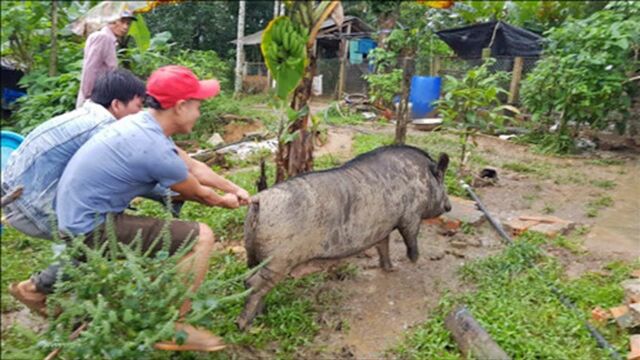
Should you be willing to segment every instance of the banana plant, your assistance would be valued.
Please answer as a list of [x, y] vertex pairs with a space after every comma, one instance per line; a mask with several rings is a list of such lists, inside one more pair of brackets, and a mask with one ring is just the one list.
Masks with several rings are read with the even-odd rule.
[[264, 32], [261, 43], [261, 50], [268, 68], [276, 82], [276, 95], [282, 100], [286, 100], [288, 95], [293, 91], [303, 77], [307, 60], [306, 43], [308, 30], [299, 26], [293, 24], [287, 16], [280, 16], [271, 21]]
[[285, 112], [286, 128], [279, 130], [279, 143], [276, 155], [276, 183], [288, 177], [309, 171], [313, 168], [313, 131], [309, 131], [309, 127], [315, 124], [307, 106], [311, 96], [312, 81], [316, 70], [316, 59], [313, 49], [319, 31], [323, 22], [334, 13], [341, 14], [341, 3], [337, 1], [285, 1], [288, 15], [279, 17], [271, 21], [264, 32], [261, 44], [262, 53], [268, 68], [276, 82], [276, 96], [282, 101], [288, 101], [292, 92], [289, 108]]

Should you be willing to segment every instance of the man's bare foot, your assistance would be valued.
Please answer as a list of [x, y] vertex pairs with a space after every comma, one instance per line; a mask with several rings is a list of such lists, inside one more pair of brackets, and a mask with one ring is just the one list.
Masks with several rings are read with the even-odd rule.
[[169, 351], [195, 351], [212, 352], [222, 350], [227, 346], [224, 343], [223, 339], [205, 330], [197, 328], [187, 324], [177, 323], [176, 322], [175, 327], [177, 331], [183, 331], [187, 333], [187, 338], [183, 344], [181, 345], [174, 341], [165, 341], [159, 342], [154, 345], [154, 348], [158, 350]]

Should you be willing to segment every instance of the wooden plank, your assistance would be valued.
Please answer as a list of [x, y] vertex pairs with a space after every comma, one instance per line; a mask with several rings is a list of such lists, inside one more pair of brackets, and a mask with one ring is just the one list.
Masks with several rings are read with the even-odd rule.
[[3, 207], [11, 203], [21, 196], [24, 187], [20, 186], [19, 187], [9, 194], [5, 196], [0, 199], [0, 207]]
[[519, 90], [522, 73], [523, 67], [523, 57], [515, 57], [512, 74], [512, 78], [510, 86], [508, 101], [509, 104], [515, 104], [518, 100]]
[[489, 335], [472, 316], [470, 312], [463, 306], [459, 306], [446, 317], [445, 322], [445, 326], [453, 335], [464, 358], [489, 359], [511, 359], [508, 355], [493, 341]]

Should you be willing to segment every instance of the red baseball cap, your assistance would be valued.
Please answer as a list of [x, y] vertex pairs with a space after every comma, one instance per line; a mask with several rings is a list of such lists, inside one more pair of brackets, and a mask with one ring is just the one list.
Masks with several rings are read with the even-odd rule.
[[180, 100], [184, 100], [195, 99], [202, 100], [213, 97], [218, 95], [220, 91], [220, 86], [218, 81], [214, 79], [206, 80], [199, 80], [189, 68], [183, 66], [173, 65], [170, 65], [159, 68], [153, 72], [147, 81], [147, 85], [146, 90], [147, 94], [153, 97], [159, 102], [163, 109], [168, 109], [174, 106]]

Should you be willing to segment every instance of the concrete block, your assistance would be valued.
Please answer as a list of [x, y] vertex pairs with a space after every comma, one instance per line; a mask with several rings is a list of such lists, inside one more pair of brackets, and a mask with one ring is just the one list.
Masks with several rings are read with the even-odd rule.
[[451, 211], [442, 215], [442, 217], [452, 220], [470, 224], [476, 226], [480, 225], [485, 219], [485, 215], [482, 211], [478, 210], [474, 201], [469, 200], [456, 197], [450, 196], [450, 199], [452, 207]]
[[636, 303], [640, 303], [640, 279], [630, 279], [622, 282], [621, 285], [624, 291], [625, 297], [625, 303], [628, 304]]
[[566, 234], [574, 228], [575, 224], [574, 222], [562, 219], [552, 216], [534, 216], [524, 215], [510, 219], [503, 223], [503, 226], [510, 232], [512, 236], [517, 236], [528, 230], [542, 233], [548, 236], [553, 237]]

